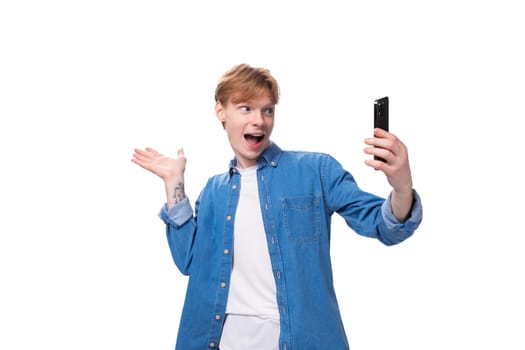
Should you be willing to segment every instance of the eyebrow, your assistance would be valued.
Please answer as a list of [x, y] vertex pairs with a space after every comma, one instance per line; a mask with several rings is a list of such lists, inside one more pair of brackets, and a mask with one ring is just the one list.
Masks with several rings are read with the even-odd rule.
[[[233, 101], [229, 102], [235, 105], [249, 105], [253, 106], [254, 105], [253, 100], [247, 100], [249, 101], [242, 100], [244, 101], [235, 102]], [[275, 108], [276, 104], [274, 102], [270, 102], [270, 103], [264, 105], [260, 108]]]

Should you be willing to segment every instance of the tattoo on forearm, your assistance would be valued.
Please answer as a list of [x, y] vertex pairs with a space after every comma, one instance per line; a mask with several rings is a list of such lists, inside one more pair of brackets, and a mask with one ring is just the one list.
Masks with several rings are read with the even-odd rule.
[[184, 188], [184, 183], [181, 182], [175, 187], [173, 195], [174, 204], [175, 204], [185, 199], [186, 197], [186, 196]]

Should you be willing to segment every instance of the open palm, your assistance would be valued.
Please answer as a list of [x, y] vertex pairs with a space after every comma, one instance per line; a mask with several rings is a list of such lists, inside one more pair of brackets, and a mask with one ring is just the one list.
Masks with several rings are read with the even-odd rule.
[[182, 149], [178, 150], [176, 158], [166, 156], [151, 148], [148, 147], [144, 149], [135, 149], [133, 156], [132, 162], [162, 178], [166, 183], [178, 177], [182, 177], [185, 170], [186, 158]]

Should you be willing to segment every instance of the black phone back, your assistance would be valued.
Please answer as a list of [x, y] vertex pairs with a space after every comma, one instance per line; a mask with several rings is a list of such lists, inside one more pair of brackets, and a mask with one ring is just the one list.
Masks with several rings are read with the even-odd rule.
[[387, 131], [389, 130], [389, 101], [388, 97], [384, 97], [375, 100], [374, 107], [374, 128], [380, 128]]
[[[387, 131], [389, 130], [389, 100], [387, 96], [380, 98], [375, 100], [374, 107], [374, 128], [380, 128]], [[382, 158], [374, 156], [374, 160], [380, 160], [386, 163], [386, 160]]]

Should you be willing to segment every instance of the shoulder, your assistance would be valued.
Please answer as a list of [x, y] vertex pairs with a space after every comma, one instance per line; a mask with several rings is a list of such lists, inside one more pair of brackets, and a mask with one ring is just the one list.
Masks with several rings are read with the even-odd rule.
[[321, 152], [305, 151], [291, 150], [287, 150], [282, 152], [281, 162], [287, 163], [307, 165], [311, 166], [316, 165], [321, 166], [333, 163], [338, 165], [338, 161], [334, 157], [329, 154]]
[[200, 202], [206, 199], [214, 198], [217, 194], [222, 193], [228, 184], [229, 180], [229, 175], [227, 172], [225, 173], [214, 175], [208, 178], [206, 184], [201, 190], [198, 201]]
[[271, 146], [265, 151], [259, 161], [258, 165], [262, 165], [265, 163], [274, 166], [278, 165], [289, 166], [295, 166], [296, 164], [309, 165], [316, 164], [332, 160], [334, 159], [328, 154], [321, 152], [316, 152], [300, 150], [283, 150], [276, 144], [272, 142]]
[[229, 181], [230, 176], [229, 172], [225, 172], [223, 173], [214, 175], [209, 178], [206, 185], [206, 188], [214, 188], [222, 186], [228, 183]]

